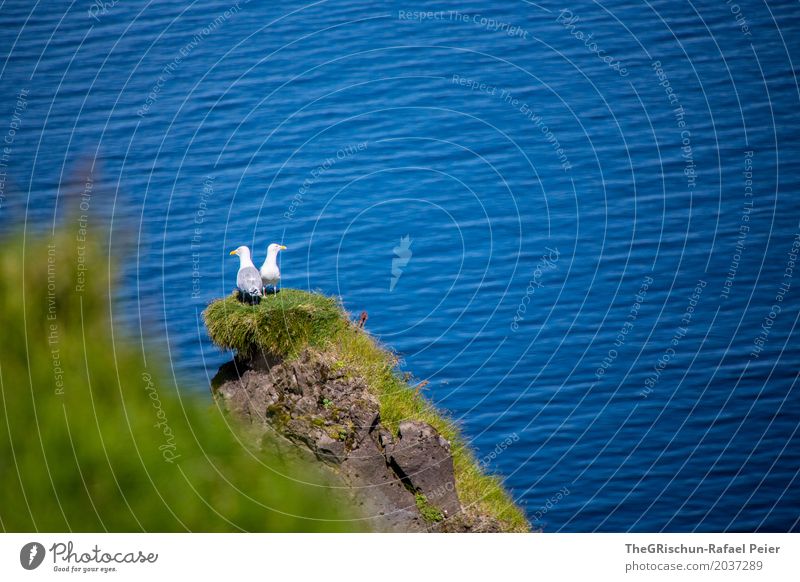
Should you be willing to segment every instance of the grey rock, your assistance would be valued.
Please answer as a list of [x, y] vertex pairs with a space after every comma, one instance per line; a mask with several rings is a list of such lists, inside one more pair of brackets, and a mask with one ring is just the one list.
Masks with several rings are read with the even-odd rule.
[[[315, 456], [333, 471], [348, 488], [354, 504], [362, 508], [369, 529], [375, 531], [469, 531], [473, 522], [462, 511], [456, 494], [450, 445], [433, 427], [424, 422], [410, 421], [401, 423], [398, 439], [381, 423], [379, 402], [362, 379], [347, 377], [339, 367], [330, 366], [323, 355], [306, 351], [292, 363], [260, 358], [247, 361], [237, 359], [222, 367], [212, 383], [212, 390], [219, 404], [243, 423], [243, 432], [253, 441], [283, 452], [293, 448], [304, 454]], [[416, 504], [415, 495], [422, 492], [431, 504], [443, 511], [448, 518], [435, 525], [424, 520]], [[449, 529], [443, 525], [460, 512], [460, 516]], [[270, 444], [277, 438], [287, 444]]]
[[366, 438], [357, 449], [351, 452], [346, 461], [342, 463], [342, 472], [343, 480], [350, 485], [357, 504], [362, 506], [365, 515], [370, 516], [371, 529], [381, 531], [421, 532], [427, 529], [426, 524], [420, 515], [413, 495], [389, 467], [380, 449], [372, 438]]
[[429, 424], [418, 421], [403, 421], [399, 427], [399, 439], [386, 448], [387, 458], [404, 481], [414, 490], [424, 494], [429, 503], [446, 512], [446, 516], [452, 516], [460, 512], [461, 506], [456, 492], [453, 462], [450, 452], [450, 444]]
[[317, 439], [313, 446], [316, 453], [321, 460], [338, 464], [342, 463], [347, 457], [347, 453], [345, 443], [339, 440], [335, 440], [323, 432]]

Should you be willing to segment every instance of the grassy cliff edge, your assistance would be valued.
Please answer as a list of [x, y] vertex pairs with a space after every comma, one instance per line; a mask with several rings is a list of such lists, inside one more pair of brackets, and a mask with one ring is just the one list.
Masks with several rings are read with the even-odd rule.
[[293, 359], [309, 347], [330, 356], [347, 375], [362, 378], [379, 401], [382, 422], [395, 431], [402, 420], [420, 420], [430, 424], [451, 443], [457, 492], [464, 507], [496, 519], [508, 533], [530, 531], [530, 526], [522, 511], [514, 502], [497, 477], [486, 474], [462, 436], [456, 424], [439, 411], [402, 377], [396, 368], [397, 358], [367, 333], [353, 324], [337, 300], [320, 294], [284, 288], [279, 294], [265, 297], [258, 306], [244, 305], [233, 295], [212, 302], [203, 314], [210, 338], [218, 347], [237, 351], [241, 357], [249, 358], [264, 355], [274, 358]]

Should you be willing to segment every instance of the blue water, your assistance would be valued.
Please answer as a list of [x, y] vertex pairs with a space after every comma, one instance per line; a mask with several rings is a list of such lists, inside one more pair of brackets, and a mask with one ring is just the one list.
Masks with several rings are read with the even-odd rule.
[[[403, 369], [428, 382], [426, 394], [455, 417], [490, 470], [498, 473], [535, 523], [547, 531], [785, 531], [798, 529], [800, 449], [798, 396], [800, 273], [791, 253], [800, 233], [799, 12], [794, 0], [610, 2], [430, 2], [200, 3], [119, 1], [93, 4], [88, 1], [65, 3], [3, 2], [0, 132], [6, 139], [2, 217], [32, 229], [84, 214], [90, 236], [105, 216], [113, 220], [112, 246], [125, 258], [113, 316], [138, 340], [161, 351], [182, 390], [205, 391], [218, 366], [230, 357], [210, 345], [198, 316], [207, 303], [233, 288], [238, 263], [227, 251], [247, 243], [261, 262], [268, 242], [283, 242], [283, 285], [340, 295], [351, 312], [369, 311], [368, 329], [401, 355]], [[423, 19], [417, 11], [445, 11]]]

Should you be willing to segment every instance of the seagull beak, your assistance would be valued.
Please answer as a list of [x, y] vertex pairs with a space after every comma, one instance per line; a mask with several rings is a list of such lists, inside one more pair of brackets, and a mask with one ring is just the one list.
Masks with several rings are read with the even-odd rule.
[[234, 250], [229, 253], [231, 255], [237, 255], [238, 253], [238, 251], [236, 250]]
[[282, 245], [278, 248], [280, 248], [280, 250], [287, 250], [287, 247]]

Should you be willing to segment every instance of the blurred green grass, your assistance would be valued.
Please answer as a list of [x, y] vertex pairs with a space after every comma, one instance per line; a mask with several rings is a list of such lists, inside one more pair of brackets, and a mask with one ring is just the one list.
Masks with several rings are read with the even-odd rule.
[[[110, 322], [112, 289], [106, 252], [98, 247], [79, 249], [73, 233], [57, 232], [54, 238], [5, 238], [0, 249], [0, 494], [0, 529], [7, 531], [215, 531], [345, 531], [365, 529], [355, 513], [315, 466], [279, 459], [246, 447], [221, 411], [200, 394], [176, 389], [151, 354], [145, 366], [140, 346], [130, 343]], [[78, 266], [81, 259], [86, 267], [82, 278]]]

